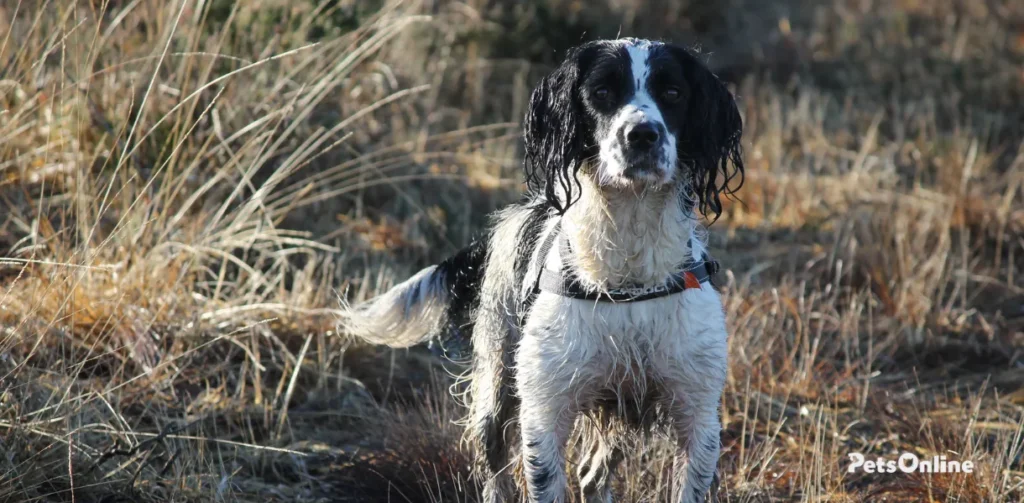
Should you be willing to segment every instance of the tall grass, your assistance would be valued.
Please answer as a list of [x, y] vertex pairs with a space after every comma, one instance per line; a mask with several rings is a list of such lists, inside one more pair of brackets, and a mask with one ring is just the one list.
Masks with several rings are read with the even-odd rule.
[[[662, 36], [708, 41], [711, 65], [733, 84], [745, 118], [748, 183], [712, 230], [712, 249], [724, 265], [732, 366], [723, 405], [722, 501], [1018, 501], [1024, 498], [1023, 292], [1019, 271], [1024, 249], [1024, 106], [1024, 40], [1017, 25], [1024, 13], [1014, 2], [789, 3], [596, 3], [587, 10], [573, 2], [288, 2], [54, 0], [0, 5], [0, 452], [0, 501], [129, 501], [209, 500], [474, 501], [475, 491], [446, 374], [460, 371], [422, 349], [394, 352], [354, 344], [334, 329], [337, 295], [366, 298], [417, 268], [446, 256], [486, 224], [486, 214], [519, 193], [518, 125], [531, 85], [555, 58], [551, 46], [575, 43], [574, 34]], [[672, 459], [660, 439], [637, 446], [615, 486], [624, 501], [661, 501]], [[904, 451], [976, 462], [974, 475], [874, 475], [846, 473], [849, 452], [894, 458]]]

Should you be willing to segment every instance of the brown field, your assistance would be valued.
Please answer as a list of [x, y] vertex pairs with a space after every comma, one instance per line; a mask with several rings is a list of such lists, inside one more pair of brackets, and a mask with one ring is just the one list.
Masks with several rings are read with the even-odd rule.
[[[1019, 0], [614, 1], [156, 0], [3, 0], [0, 17], [0, 501], [250, 501], [475, 502], [450, 374], [461, 370], [425, 349], [394, 351], [361, 345], [334, 331], [339, 298], [364, 299], [456, 250], [487, 223], [487, 213], [514, 199], [522, 189], [518, 122], [533, 84], [576, 41], [621, 34], [697, 44], [736, 93], [744, 117], [747, 182], [711, 231], [712, 252], [723, 262], [732, 365], [724, 397], [720, 502], [1024, 502], [1024, 3]], [[635, 452], [616, 484], [622, 501], [663, 501], [670, 460], [660, 439]], [[975, 474], [847, 474], [850, 452], [893, 459], [906, 452], [975, 462]]]

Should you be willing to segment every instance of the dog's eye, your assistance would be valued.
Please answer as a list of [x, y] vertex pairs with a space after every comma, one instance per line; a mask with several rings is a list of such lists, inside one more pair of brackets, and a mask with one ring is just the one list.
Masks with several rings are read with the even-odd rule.
[[611, 97], [611, 90], [607, 87], [602, 86], [595, 89], [593, 95], [595, 99], [602, 101], [608, 101]]
[[673, 87], [665, 89], [662, 93], [663, 100], [670, 103], [674, 103], [680, 99], [680, 89]]

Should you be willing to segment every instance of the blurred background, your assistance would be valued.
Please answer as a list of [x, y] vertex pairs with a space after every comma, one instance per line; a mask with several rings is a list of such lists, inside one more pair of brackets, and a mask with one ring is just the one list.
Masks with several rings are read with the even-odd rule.
[[[720, 501], [1024, 501], [1024, 7], [1015, 0], [558, 1], [220, 0], [6, 0], [0, 4], [0, 453], [0, 499], [8, 501], [477, 501], [458, 403], [447, 391], [464, 367], [423, 348], [395, 351], [361, 345], [335, 330], [338, 299], [363, 300], [461, 248], [488, 224], [488, 214], [522, 194], [520, 121], [533, 85], [577, 42], [624, 35], [691, 45], [733, 91], [744, 118], [747, 182], [711, 229], [711, 250], [722, 263], [732, 365], [724, 397]], [[665, 501], [671, 460], [662, 438], [637, 447], [614, 486], [622, 501]], [[975, 462], [975, 474], [946, 475], [846, 473], [850, 452], [895, 459], [904, 452]]]

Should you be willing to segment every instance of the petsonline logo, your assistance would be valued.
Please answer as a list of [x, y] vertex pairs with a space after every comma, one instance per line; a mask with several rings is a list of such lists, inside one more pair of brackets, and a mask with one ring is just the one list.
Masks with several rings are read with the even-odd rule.
[[948, 460], [945, 455], [921, 459], [916, 454], [909, 452], [905, 452], [896, 460], [879, 457], [873, 460], [869, 460], [861, 453], [849, 453], [851, 463], [847, 470], [849, 474], [861, 471], [872, 474], [885, 473], [965, 473], [969, 474], [973, 473], [975, 467], [973, 461], [966, 461]]

